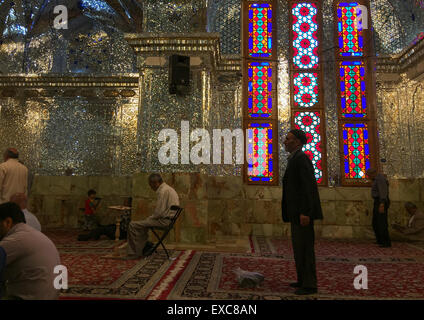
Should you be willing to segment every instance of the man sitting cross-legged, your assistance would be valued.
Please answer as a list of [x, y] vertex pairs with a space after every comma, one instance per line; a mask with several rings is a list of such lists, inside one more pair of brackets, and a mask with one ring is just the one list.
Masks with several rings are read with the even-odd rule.
[[174, 205], [179, 206], [179, 198], [177, 192], [171, 187], [163, 181], [162, 177], [158, 174], [151, 174], [148, 179], [150, 187], [157, 193], [157, 203], [153, 214], [144, 220], [130, 222], [128, 229], [128, 237], [127, 256], [122, 257], [126, 259], [136, 259], [143, 256], [143, 250], [148, 239], [148, 227], [165, 227], [169, 225], [173, 216], [174, 216], [175, 212], [170, 210], [170, 207]]

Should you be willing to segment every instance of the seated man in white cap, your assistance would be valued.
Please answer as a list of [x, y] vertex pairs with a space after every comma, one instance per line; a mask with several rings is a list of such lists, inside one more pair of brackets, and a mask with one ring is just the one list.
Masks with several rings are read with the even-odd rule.
[[170, 210], [171, 206], [179, 206], [179, 198], [177, 192], [171, 187], [163, 181], [162, 177], [158, 174], [155, 173], [150, 175], [148, 179], [150, 187], [157, 193], [157, 200], [155, 209], [153, 214], [146, 219], [139, 221], [131, 221], [128, 228], [128, 238], [127, 255], [121, 258], [128, 259], [136, 259], [143, 256], [143, 249], [144, 249], [148, 239], [148, 231], [149, 227], [165, 227], [169, 225], [175, 212]]
[[17, 204], [21, 209], [21, 210], [24, 214], [26, 220], [26, 224], [41, 232], [41, 225], [39, 221], [36, 216], [29, 211], [28, 212], [27, 205], [27, 198], [25, 194], [21, 193], [17, 193], [10, 198], [10, 202], [13, 202]]
[[414, 203], [410, 202], [405, 202], [405, 208], [410, 216], [409, 222], [408, 222], [407, 226], [403, 226], [396, 224], [393, 225], [393, 228], [409, 239], [407, 240], [418, 241], [424, 241], [424, 213], [418, 209]]

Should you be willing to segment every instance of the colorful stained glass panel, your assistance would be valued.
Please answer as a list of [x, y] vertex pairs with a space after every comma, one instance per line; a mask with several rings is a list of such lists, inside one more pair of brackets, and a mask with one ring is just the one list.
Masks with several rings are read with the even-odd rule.
[[366, 85], [365, 78], [365, 70], [364, 63], [360, 61], [346, 61], [340, 63], [340, 79], [341, 101], [342, 116], [348, 118], [362, 118], [366, 117], [367, 113]]
[[247, 151], [248, 173], [248, 180], [251, 182], [269, 182], [273, 181], [274, 174], [273, 151], [273, 129], [271, 123], [252, 123], [248, 125], [247, 134]]
[[261, 117], [266, 118], [271, 116], [272, 106], [272, 68], [269, 62], [253, 62], [248, 64], [248, 112], [250, 117]]
[[303, 151], [308, 155], [312, 162], [314, 166], [315, 176], [318, 183], [322, 183], [323, 176], [322, 161], [321, 133], [320, 132], [321, 116], [319, 112], [296, 112], [294, 120], [295, 126], [296, 129], [300, 129], [304, 131], [307, 137], [307, 144], [303, 146]]
[[318, 11], [316, 3], [296, 3], [292, 5], [293, 26], [292, 24], [293, 38], [293, 62], [296, 69], [313, 69], [318, 68], [319, 59], [318, 50], [318, 26], [317, 19]]
[[360, 8], [359, 3], [355, 2], [340, 2], [337, 7], [337, 14], [338, 22], [337, 20], [339, 54], [344, 57], [363, 56], [364, 42], [363, 33], [363, 29], [362, 24], [358, 22], [362, 15], [362, 12]]
[[272, 9], [272, 5], [267, 3], [253, 3], [249, 4], [248, 11], [248, 30], [249, 34], [248, 43], [249, 56], [253, 57], [257, 57], [268, 58], [272, 56]]
[[318, 95], [319, 91], [318, 82], [318, 73], [294, 73], [294, 83], [293, 87], [294, 93], [294, 107], [304, 107], [308, 108], [315, 107], [318, 103]]
[[366, 172], [370, 167], [370, 157], [368, 131], [368, 126], [364, 123], [345, 123], [342, 127], [344, 155], [344, 170], [346, 179], [366, 179]]

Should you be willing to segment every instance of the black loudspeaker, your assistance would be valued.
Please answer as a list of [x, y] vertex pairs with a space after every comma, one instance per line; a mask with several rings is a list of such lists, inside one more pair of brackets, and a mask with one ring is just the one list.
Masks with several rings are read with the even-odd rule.
[[170, 94], [184, 94], [188, 92], [190, 83], [190, 57], [177, 55], [173, 55], [169, 57], [169, 90]]

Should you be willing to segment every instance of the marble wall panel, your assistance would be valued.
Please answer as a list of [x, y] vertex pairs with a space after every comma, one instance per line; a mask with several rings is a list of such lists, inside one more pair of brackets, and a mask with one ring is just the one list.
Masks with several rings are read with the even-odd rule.
[[411, 201], [413, 202], [419, 200], [420, 194], [420, 184], [419, 180], [409, 179], [401, 179], [397, 180], [391, 180], [389, 184], [389, 196], [392, 201]]
[[181, 200], [181, 205], [184, 209], [184, 213], [182, 219], [182, 226], [206, 227], [208, 223], [208, 202], [203, 200], [204, 201]]
[[209, 199], [243, 199], [245, 198], [243, 186], [243, 182], [241, 178], [221, 177], [209, 176], [206, 183], [206, 188], [207, 194]]
[[[282, 188], [276, 187], [259, 187], [245, 188], [241, 186], [241, 176], [238, 180], [225, 177], [209, 177], [194, 173], [189, 175], [183, 174], [164, 174], [165, 180], [179, 190], [181, 204], [185, 209], [181, 218], [179, 232], [173, 236], [186, 242], [197, 239], [207, 242], [222, 236], [272, 235], [277, 236], [288, 236], [290, 225], [281, 220], [281, 201], [277, 197]], [[29, 207], [40, 220], [44, 227], [55, 227], [59, 226], [76, 227], [82, 222], [82, 213], [78, 208], [83, 208], [86, 197], [86, 188], [97, 188], [102, 199], [102, 207], [98, 215], [102, 223], [114, 223], [115, 213], [106, 208], [111, 205], [120, 205], [131, 195], [133, 199], [133, 220], [143, 219], [150, 215], [154, 209], [156, 196], [154, 192], [147, 192], [143, 190], [151, 190], [147, 182], [148, 173], [141, 173], [128, 178], [118, 177], [87, 176], [73, 177], [35, 176], [34, 187], [30, 197]], [[316, 221], [317, 236], [336, 238], [370, 236], [371, 230], [373, 201], [370, 197], [370, 188], [329, 188], [320, 187], [321, 199], [324, 221]], [[397, 180], [390, 179], [390, 184], [393, 197], [389, 213], [389, 224], [396, 223], [406, 224], [409, 218], [404, 208], [405, 201], [414, 201], [422, 210], [424, 203], [421, 199], [423, 184], [422, 180], [401, 179]], [[194, 230], [194, 236], [188, 233]], [[194, 191], [197, 185], [202, 186]], [[191, 192], [195, 196], [189, 196]], [[203, 187], [204, 191], [199, 192]]]
[[208, 237], [207, 227], [186, 227], [182, 229], [181, 228], [181, 232], [180, 239], [181, 243], [192, 243], [203, 244], [207, 243]]
[[282, 198], [282, 188], [280, 187], [270, 187], [262, 186], [248, 185], [244, 185], [244, 192], [246, 196], [247, 199], [258, 200], [276, 200], [274, 199], [281, 200]]

